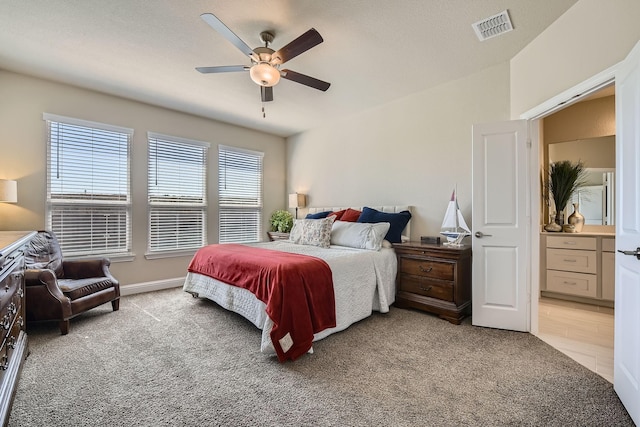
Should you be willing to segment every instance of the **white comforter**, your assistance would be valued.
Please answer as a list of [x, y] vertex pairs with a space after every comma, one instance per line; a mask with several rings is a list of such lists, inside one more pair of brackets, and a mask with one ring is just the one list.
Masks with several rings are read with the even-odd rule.
[[[394, 249], [383, 248], [379, 251], [373, 251], [336, 246], [332, 246], [328, 249], [291, 243], [286, 240], [252, 244], [252, 246], [313, 256], [326, 260], [332, 271], [336, 308], [336, 327], [324, 330], [314, 335], [314, 342], [331, 334], [345, 329], [352, 324], [369, 316], [373, 310], [385, 313], [389, 311], [389, 306], [395, 301], [395, 283], [397, 264]], [[261, 351], [276, 354], [271, 342], [270, 333], [273, 323], [266, 313], [264, 304], [246, 289], [228, 285], [204, 275], [188, 272], [183, 290], [212, 300], [225, 308], [240, 314], [262, 330]]]

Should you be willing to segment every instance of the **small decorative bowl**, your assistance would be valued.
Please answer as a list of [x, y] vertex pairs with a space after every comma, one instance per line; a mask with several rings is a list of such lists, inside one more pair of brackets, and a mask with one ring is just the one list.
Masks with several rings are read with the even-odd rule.
[[571, 224], [564, 224], [563, 227], [563, 231], [566, 233], [574, 233], [576, 232], [575, 225]]

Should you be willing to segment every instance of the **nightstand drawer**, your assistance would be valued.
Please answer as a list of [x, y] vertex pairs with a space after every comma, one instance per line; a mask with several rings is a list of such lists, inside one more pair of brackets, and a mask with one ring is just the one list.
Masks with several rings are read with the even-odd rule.
[[422, 260], [407, 258], [402, 258], [401, 273], [443, 280], [454, 280], [454, 263], [449, 263], [427, 260]]
[[399, 291], [407, 292], [448, 301], [453, 301], [453, 283], [442, 283], [435, 281], [414, 276], [403, 275], [399, 287]]

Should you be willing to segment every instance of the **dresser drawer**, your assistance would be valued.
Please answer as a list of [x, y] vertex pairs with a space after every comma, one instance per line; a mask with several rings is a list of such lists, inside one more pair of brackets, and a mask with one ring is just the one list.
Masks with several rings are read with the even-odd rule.
[[575, 272], [596, 274], [596, 251], [556, 249], [547, 249], [546, 253], [547, 269], [570, 271]]
[[447, 301], [454, 301], [453, 283], [444, 283], [415, 276], [409, 276], [403, 275], [398, 290], [402, 292], [406, 292]]
[[402, 258], [401, 265], [401, 273], [420, 276], [437, 279], [450, 281], [454, 279], [454, 264], [450, 263], [434, 261], [426, 259], [424, 260], [408, 258]]
[[596, 237], [574, 237], [572, 236], [564, 235], [562, 236], [547, 236], [546, 243], [547, 241], [546, 248], [582, 249], [583, 250], [596, 250]]
[[547, 270], [547, 290], [568, 294], [587, 297], [597, 297], [597, 276], [592, 274], [586, 274], [558, 271]]

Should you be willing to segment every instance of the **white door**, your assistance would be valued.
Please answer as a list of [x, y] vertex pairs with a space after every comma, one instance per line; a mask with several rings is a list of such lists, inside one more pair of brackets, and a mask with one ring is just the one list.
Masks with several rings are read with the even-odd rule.
[[[620, 67], [616, 75], [616, 172], [617, 178], [616, 201], [616, 249], [615, 268], [616, 272], [615, 287], [615, 327], [614, 350], [614, 387], [624, 405], [636, 424], [640, 426], [640, 254], [640, 167], [640, 43], [638, 43]], [[618, 251], [627, 251], [627, 255]]]
[[472, 226], [473, 271], [472, 276], [472, 325], [529, 332], [530, 324], [529, 293], [528, 277], [530, 258], [529, 231], [527, 207], [528, 194], [528, 145], [527, 124], [525, 120], [473, 125], [472, 172], [473, 187], [472, 204], [473, 217]]

